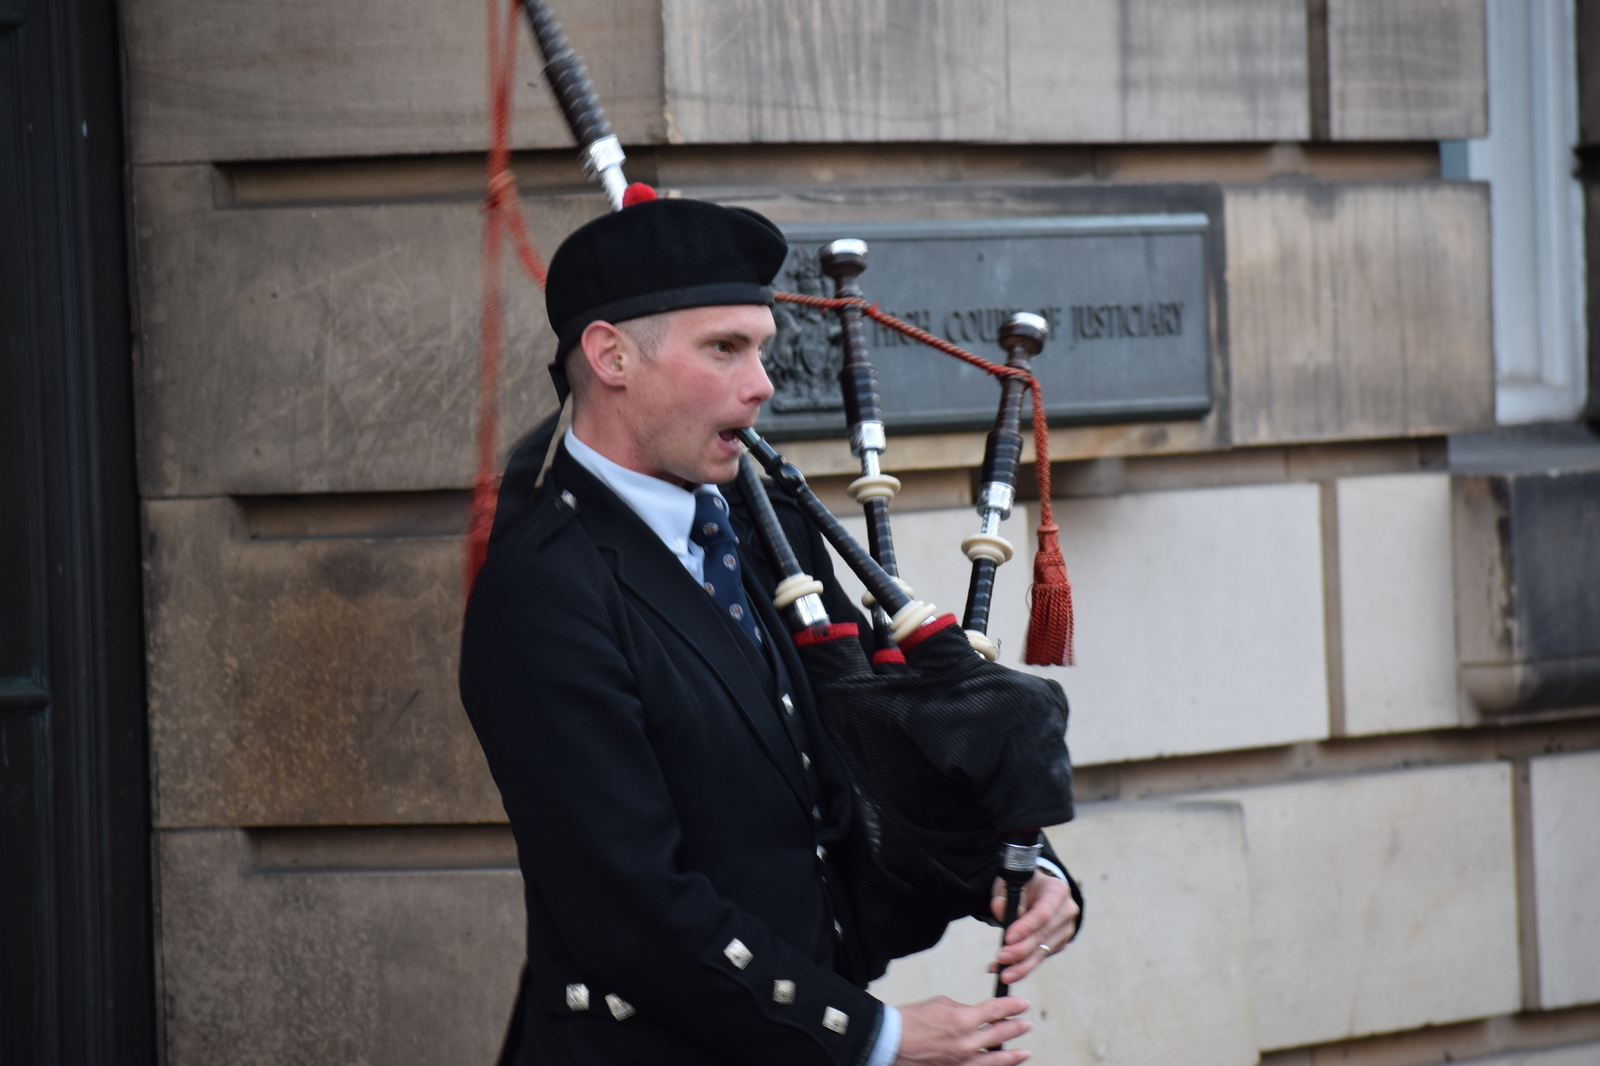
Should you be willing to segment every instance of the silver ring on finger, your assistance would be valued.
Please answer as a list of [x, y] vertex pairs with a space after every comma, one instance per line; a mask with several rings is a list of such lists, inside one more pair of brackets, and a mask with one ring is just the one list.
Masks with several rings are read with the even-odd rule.
[[1046, 943], [1042, 942], [1037, 945], [1038, 950], [1040, 950], [1047, 959], [1052, 953], [1052, 948]]

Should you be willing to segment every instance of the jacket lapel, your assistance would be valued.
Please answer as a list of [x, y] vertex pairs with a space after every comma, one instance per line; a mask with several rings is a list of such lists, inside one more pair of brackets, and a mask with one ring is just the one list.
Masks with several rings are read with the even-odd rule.
[[793, 756], [785, 757], [792, 747], [772, 706], [759, 651], [740, 630], [721, 617], [721, 611], [660, 540], [625, 502], [572, 458], [562, 444], [550, 470], [559, 487], [573, 493], [578, 502], [577, 515], [594, 543], [612, 562], [617, 580], [680, 637], [716, 676], [765, 751], [805, 809], [807, 792]]

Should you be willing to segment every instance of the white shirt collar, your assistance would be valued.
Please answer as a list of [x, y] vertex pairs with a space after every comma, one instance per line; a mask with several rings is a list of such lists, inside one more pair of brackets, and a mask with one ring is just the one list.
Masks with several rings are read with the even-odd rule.
[[[693, 524], [696, 506], [693, 493], [667, 481], [626, 468], [607, 458], [581, 441], [569, 427], [564, 443], [571, 457], [606, 485], [628, 504], [695, 578], [697, 582], [703, 582], [704, 549], [687, 538]], [[722, 496], [716, 485], [701, 485], [698, 490]]]

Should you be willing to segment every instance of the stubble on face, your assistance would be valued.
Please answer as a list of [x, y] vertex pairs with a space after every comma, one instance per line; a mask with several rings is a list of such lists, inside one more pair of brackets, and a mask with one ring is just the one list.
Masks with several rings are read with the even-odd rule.
[[629, 431], [645, 473], [688, 487], [704, 483], [723, 484], [735, 478], [742, 447], [731, 431], [752, 425], [773, 390], [761, 362], [761, 350], [775, 331], [771, 310], [763, 305], [731, 305], [683, 310], [668, 315], [653, 359], [640, 359], [630, 381], [621, 413], [630, 422]]

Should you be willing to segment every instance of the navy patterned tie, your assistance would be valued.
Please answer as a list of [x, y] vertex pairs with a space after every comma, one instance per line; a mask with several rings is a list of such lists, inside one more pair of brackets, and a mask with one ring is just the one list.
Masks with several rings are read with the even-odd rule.
[[690, 532], [691, 540], [704, 548], [704, 587], [741, 627], [754, 642], [761, 644], [760, 632], [744, 594], [735, 537], [729, 521], [726, 502], [719, 496], [710, 492], [695, 492], [695, 520]]

